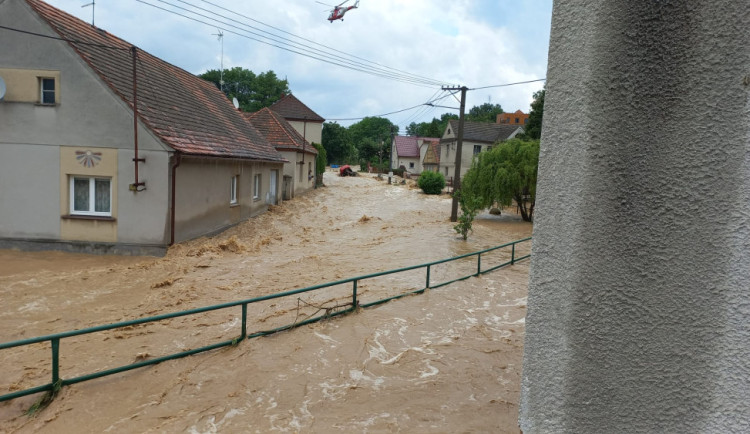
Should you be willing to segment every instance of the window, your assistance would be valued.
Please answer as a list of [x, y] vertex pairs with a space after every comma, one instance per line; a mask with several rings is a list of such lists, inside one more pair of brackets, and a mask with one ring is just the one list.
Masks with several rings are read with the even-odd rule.
[[101, 178], [77, 176], [70, 177], [70, 215], [111, 216], [111, 179], [107, 178]]
[[259, 200], [260, 196], [261, 184], [261, 175], [257, 173], [254, 177], [253, 198], [255, 200]]
[[40, 100], [41, 104], [56, 104], [55, 93], [55, 78], [40, 78]]
[[230, 205], [236, 205], [237, 203], [237, 195], [238, 181], [239, 175], [236, 175], [231, 178], [230, 191]]
[[515, 122], [516, 124], [520, 123], [520, 119], [519, 118], [515, 118]]
[[474, 145], [473, 150], [473, 155], [476, 155], [480, 153], [481, 151], [481, 145]]
[[413, 169], [415, 164], [413, 163], [415, 162], [410, 162], [409, 164], [409, 168], [412, 169]]

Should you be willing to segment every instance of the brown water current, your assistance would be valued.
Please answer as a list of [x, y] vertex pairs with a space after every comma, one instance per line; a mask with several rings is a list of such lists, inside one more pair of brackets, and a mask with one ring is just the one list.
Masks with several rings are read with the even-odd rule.
[[[346, 315], [274, 335], [242, 341], [238, 345], [64, 387], [50, 405], [33, 416], [23, 414], [40, 395], [0, 403], [0, 432], [198, 432], [516, 432], [528, 277], [528, 260], [487, 274]], [[480, 215], [467, 242], [452, 230], [449, 195], [426, 196], [412, 183], [390, 185], [369, 175], [342, 179], [327, 171], [326, 186], [286, 202], [215, 237], [203, 238], [173, 246], [164, 258], [99, 256], [45, 252], [0, 251], [0, 343], [259, 296], [456, 256], [531, 236], [532, 227], [509, 209], [500, 216]], [[61, 340], [60, 375], [69, 378], [230, 339], [240, 333], [240, 307]], [[248, 329], [251, 333], [298, 321], [330, 308], [351, 302], [351, 284], [250, 305], [248, 309]], [[0, 394], [48, 383], [51, 375], [49, 343], [0, 351]], [[360, 281], [361, 304], [425, 286], [423, 269]], [[432, 284], [472, 273], [476, 268], [476, 258], [433, 267]], [[508, 260], [510, 249], [481, 257], [484, 268]], [[528, 254], [529, 242], [516, 253]]]

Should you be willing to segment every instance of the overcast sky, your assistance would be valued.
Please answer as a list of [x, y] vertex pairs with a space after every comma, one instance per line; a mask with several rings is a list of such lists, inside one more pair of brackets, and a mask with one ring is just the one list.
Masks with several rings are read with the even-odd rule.
[[[197, 11], [205, 16], [214, 11], [235, 20], [222, 25], [203, 17], [191, 16], [211, 24], [200, 23], [134, 0], [96, 0], [95, 25], [195, 75], [221, 66], [221, 44], [215, 35], [220, 27], [224, 34], [224, 69], [239, 66], [260, 73], [271, 69], [281, 78], [288, 78], [293, 94], [327, 120], [381, 115], [419, 105], [441, 94], [440, 85], [415, 85], [372, 75], [336, 65], [328, 62], [357, 62], [369, 70], [376, 68], [401, 74], [412, 74], [443, 83], [474, 88], [545, 78], [546, 71], [552, 0], [509, 1], [505, 0], [361, 0], [359, 8], [348, 12], [343, 21], [327, 22], [329, 8], [312, 0], [210, 0], [213, 4], [200, 0], [142, 0], [187, 15], [186, 11], [175, 9], [171, 4], [190, 9], [193, 4], [210, 11]], [[507, 113], [519, 109], [528, 112], [533, 92], [542, 88], [544, 82], [468, 91], [467, 108], [487, 102], [501, 105]], [[399, 126], [402, 133], [410, 122], [428, 121], [446, 112], [459, 112], [445, 108], [422, 106], [418, 109], [385, 116]], [[89, 22], [92, 18], [90, 0], [47, 0], [50, 4]], [[249, 39], [258, 37], [245, 32], [268, 31], [305, 46], [288, 47], [302, 55]], [[449, 97], [435, 104], [458, 108], [458, 100]], [[339, 120], [341, 125], [350, 125], [355, 120]], [[304, 55], [322, 57], [325, 61], [313, 59]], [[260, 30], [243, 28], [244, 23]]]

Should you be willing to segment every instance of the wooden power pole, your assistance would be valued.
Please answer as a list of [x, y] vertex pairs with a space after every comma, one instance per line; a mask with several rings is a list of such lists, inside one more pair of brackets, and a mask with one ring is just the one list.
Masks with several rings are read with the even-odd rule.
[[456, 222], [458, 217], [458, 193], [460, 189], [461, 165], [463, 138], [463, 134], [465, 118], [465, 104], [467, 87], [463, 86], [461, 87], [443, 87], [442, 90], [461, 90], [460, 110], [458, 131], [456, 132], [457, 136], [457, 146], [455, 160], [455, 169], [453, 181], [453, 194], [451, 212], [451, 222]]

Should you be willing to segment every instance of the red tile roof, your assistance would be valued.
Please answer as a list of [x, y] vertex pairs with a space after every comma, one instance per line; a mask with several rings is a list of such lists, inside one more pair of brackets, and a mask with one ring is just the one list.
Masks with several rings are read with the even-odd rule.
[[[193, 155], [250, 159], [277, 162], [286, 161], [243, 117], [214, 85], [141, 50], [137, 50], [138, 114], [144, 124], [167, 145], [183, 153]], [[132, 61], [131, 44], [101, 29], [97, 28], [39, 0], [26, 0], [36, 13], [57, 33], [68, 42], [73, 49], [119, 97], [132, 107], [133, 98]]]
[[308, 142], [279, 114], [266, 107], [256, 112], [250, 113], [244, 113], [245, 118], [278, 150], [284, 150], [303, 151], [313, 154], [317, 154], [317, 150]]
[[399, 157], [408, 158], [419, 158], [420, 154], [417, 142], [417, 137], [411, 136], [396, 136], [395, 141], [396, 151]]
[[270, 107], [274, 111], [286, 119], [293, 121], [303, 121], [323, 123], [325, 119], [318, 115], [293, 95], [289, 94], [284, 96]]

